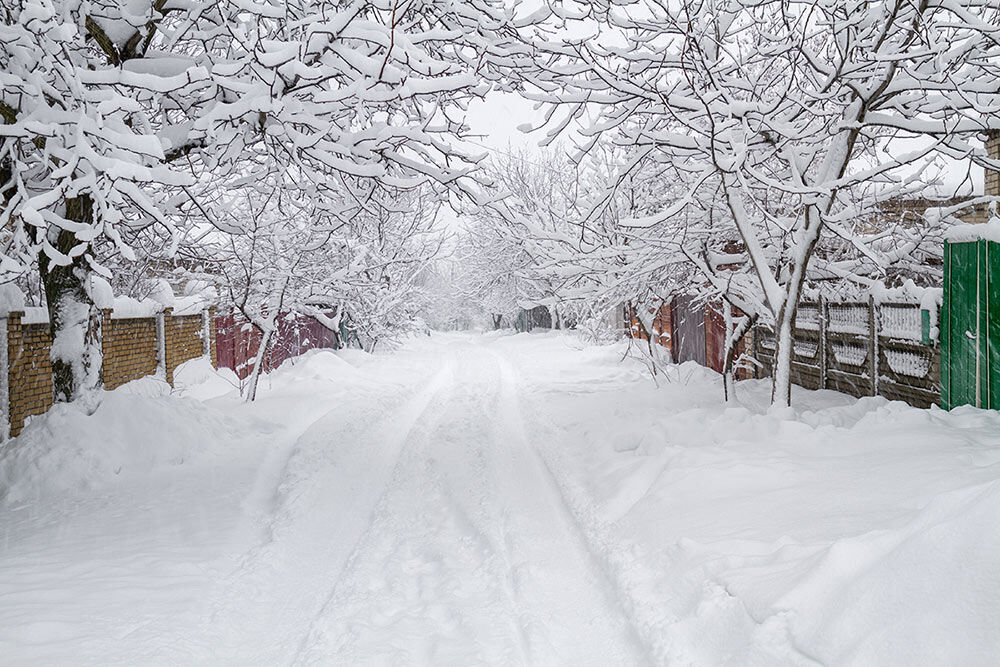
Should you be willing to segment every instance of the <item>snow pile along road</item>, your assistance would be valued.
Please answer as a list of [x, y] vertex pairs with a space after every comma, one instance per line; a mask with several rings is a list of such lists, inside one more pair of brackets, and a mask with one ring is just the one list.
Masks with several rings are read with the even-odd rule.
[[995, 665], [1000, 656], [1000, 415], [967, 408], [948, 413], [827, 392], [799, 392], [794, 410], [768, 411], [765, 382], [741, 383], [738, 402], [725, 405], [717, 375], [691, 364], [668, 368], [658, 387], [621, 346], [589, 347], [569, 335], [480, 336], [451, 334], [416, 340], [392, 355], [312, 352], [263, 378], [258, 402], [248, 406], [231, 390], [236, 379], [195, 362], [178, 373], [180, 391], [172, 395], [149, 380], [107, 394], [93, 415], [66, 405], [37, 420], [1, 450], [0, 655], [13, 664], [388, 664]]

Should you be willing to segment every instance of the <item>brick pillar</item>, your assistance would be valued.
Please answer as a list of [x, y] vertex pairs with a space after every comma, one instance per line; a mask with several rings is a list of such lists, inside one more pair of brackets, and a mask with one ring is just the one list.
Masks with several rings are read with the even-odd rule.
[[99, 381], [102, 389], [106, 380], [109, 376], [108, 360], [115, 352], [108, 343], [108, 333], [107, 329], [114, 326], [112, 320], [112, 309], [101, 309], [100, 339], [101, 349], [101, 365]]
[[[987, 196], [995, 196], [1000, 197], [1000, 171], [988, 169], [985, 172], [984, 194]], [[996, 160], [1000, 160], [1000, 131], [991, 131], [987, 133], [986, 147], [989, 158]]]
[[7, 389], [3, 407], [4, 416], [2, 427], [6, 437], [12, 437], [17, 435], [23, 427], [23, 415], [18, 414], [14, 408], [11, 390], [15, 385], [14, 364], [21, 353], [23, 331], [21, 322], [24, 312], [20, 311], [11, 311], [4, 321], [6, 325], [3, 332], [5, 340], [3, 366], [4, 383]]
[[216, 323], [217, 309], [215, 306], [211, 306], [208, 310], [209, 328], [209, 338], [210, 342], [209, 346], [209, 350], [212, 367], [218, 369], [217, 350], [217, 330]]

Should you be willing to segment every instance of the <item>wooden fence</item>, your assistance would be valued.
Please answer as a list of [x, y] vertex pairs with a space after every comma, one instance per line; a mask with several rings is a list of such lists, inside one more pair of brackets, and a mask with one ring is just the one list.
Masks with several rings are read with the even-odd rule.
[[[940, 401], [940, 349], [928, 340], [929, 316], [913, 303], [837, 302], [822, 299], [800, 303], [793, 333], [794, 345], [791, 373], [793, 383], [812, 389], [831, 389], [858, 396], [877, 395], [925, 408]], [[670, 349], [674, 362], [693, 360], [718, 371], [722, 370], [725, 329], [720, 305], [677, 296], [665, 300], [648, 310], [649, 316], [640, 317], [635, 308], [627, 305], [624, 312], [626, 329], [630, 337], [648, 339]], [[767, 377], [772, 374], [775, 348], [774, 332], [768, 327], [759, 324], [737, 350], [749, 356], [756, 367], [755, 377]]]
[[[819, 300], [800, 303], [793, 332], [794, 346], [791, 373], [793, 382], [809, 389], [827, 388], [858, 396], [882, 396], [891, 400], [900, 400], [919, 407], [927, 407], [940, 402], [940, 349], [927, 340], [928, 316], [923, 315], [919, 305], [910, 303], [838, 302]], [[766, 326], [758, 326], [755, 331], [753, 356], [759, 364], [757, 376], [771, 376], [775, 347], [774, 332]]]

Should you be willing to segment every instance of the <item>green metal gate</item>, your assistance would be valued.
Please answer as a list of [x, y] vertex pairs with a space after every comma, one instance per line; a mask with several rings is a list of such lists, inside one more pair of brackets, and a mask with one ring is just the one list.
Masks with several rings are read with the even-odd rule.
[[941, 317], [941, 403], [945, 410], [961, 405], [973, 405], [978, 407], [1000, 409], [1000, 243], [984, 240], [946, 243], [944, 255], [944, 290]]

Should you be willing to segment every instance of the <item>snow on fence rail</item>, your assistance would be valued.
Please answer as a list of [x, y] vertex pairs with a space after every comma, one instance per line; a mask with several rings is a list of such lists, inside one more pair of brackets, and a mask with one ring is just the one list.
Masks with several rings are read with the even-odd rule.
[[[174, 370], [183, 362], [205, 355], [216, 365], [214, 308], [199, 310], [185, 309], [182, 314], [175, 314], [173, 309], [153, 305], [143, 309], [127, 308], [102, 310], [101, 336], [103, 356], [101, 375], [105, 389], [113, 389], [133, 380], [150, 375], [159, 375], [172, 386]], [[0, 391], [0, 416], [6, 429], [5, 436], [16, 437], [29, 417], [46, 412], [53, 404], [52, 370], [50, 357], [51, 334], [45, 309], [26, 308], [0, 314], [0, 328], [4, 354], [0, 354], [0, 372], [7, 382], [0, 384], [7, 391]]]
[[[805, 323], [798, 316], [793, 336], [795, 341], [792, 369], [792, 382], [811, 389], [827, 388], [858, 396], [880, 396], [926, 408], [940, 401], [940, 351], [929, 340], [926, 317], [922, 315], [920, 305], [913, 303], [876, 303], [871, 299], [866, 302], [803, 302], [798, 312], [806, 311]], [[771, 376], [774, 356], [774, 332], [766, 326], [759, 324], [755, 331], [754, 357], [760, 364], [758, 376]]]

